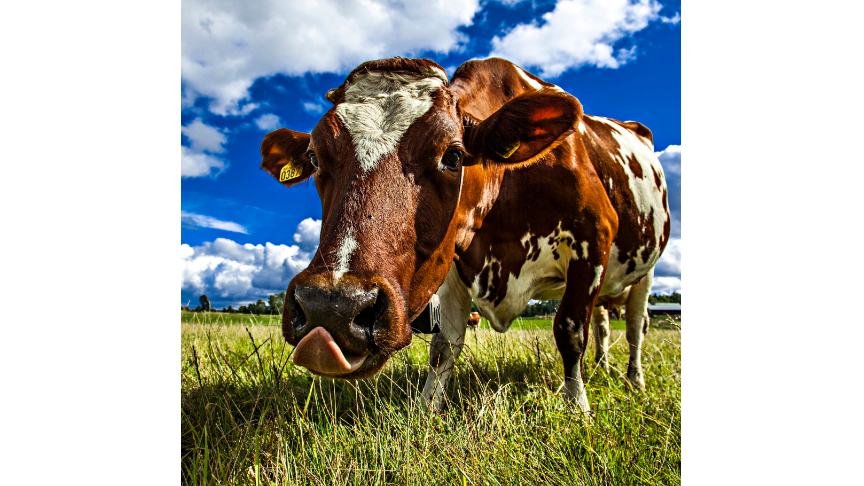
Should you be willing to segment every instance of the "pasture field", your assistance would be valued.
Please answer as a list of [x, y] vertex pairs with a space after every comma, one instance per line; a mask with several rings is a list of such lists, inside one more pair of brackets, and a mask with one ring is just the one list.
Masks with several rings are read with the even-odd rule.
[[279, 326], [214, 323], [181, 323], [181, 443], [182, 483], [191, 485], [216, 484], [415, 485], [576, 485], [679, 484], [681, 468], [681, 358], [679, 329], [651, 329], [642, 348], [647, 390], [637, 394], [626, 386], [627, 344], [622, 331], [612, 329], [610, 350], [611, 376], [593, 367], [593, 337], [585, 361], [590, 417], [557, 395], [563, 380], [563, 370], [551, 331], [515, 327], [503, 335], [488, 329], [488, 322], [468, 331], [465, 348], [458, 362], [448, 389], [449, 407], [444, 413], [430, 414], [420, 406], [419, 395], [428, 371], [428, 335], [415, 335], [412, 345], [395, 355], [382, 373], [371, 379], [353, 382], [321, 379], [290, 363], [291, 346], [284, 342]]

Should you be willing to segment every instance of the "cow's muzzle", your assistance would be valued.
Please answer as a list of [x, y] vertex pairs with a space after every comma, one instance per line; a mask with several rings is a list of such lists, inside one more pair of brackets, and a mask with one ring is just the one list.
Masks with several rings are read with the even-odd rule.
[[388, 297], [378, 287], [366, 288], [355, 283], [346, 283], [342, 285], [325, 287], [313, 286], [307, 287], [297, 286], [287, 302], [291, 307], [293, 337], [296, 344], [293, 360], [296, 365], [304, 367], [315, 373], [328, 376], [338, 376], [351, 373], [359, 368], [368, 356], [376, 352], [375, 333], [380, 327], [379, 320], [388, 307]]

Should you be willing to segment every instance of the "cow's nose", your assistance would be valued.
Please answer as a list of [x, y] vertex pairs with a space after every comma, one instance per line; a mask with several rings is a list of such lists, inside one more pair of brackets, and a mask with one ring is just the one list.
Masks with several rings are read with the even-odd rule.
[[372, 329], [382, 304], [378, 288], [366, 290], [349, 285], [333, 288], [311, 287], [297, 287], [294, 292], [294, 299], [298, 305], [294, 306], [294, 317], [293, 322], [295, 338], [300, 339], [317, 327], [324, 327], [346, 351], [356, 353], [366, 353], [372, 338]]

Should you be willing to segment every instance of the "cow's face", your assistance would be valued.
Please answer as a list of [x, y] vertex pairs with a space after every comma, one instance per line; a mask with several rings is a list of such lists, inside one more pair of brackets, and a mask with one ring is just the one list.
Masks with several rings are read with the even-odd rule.
[[[497, 113], [479, 125], [466, 128], [443, 69], [429, 61], [394, 60], [368, 62], [350, 74], [343, 85], [327, 94], [334, 105], [309, 135], [281, 129], [267, 135], [262, 144], [263, 168], [288, 187], [312, 176], [323, 204], [320, 246], [308, 268], [293, 278], [287, 290], [283, 320], [283, 335], [295, 347], [294, 362], [319, 375], [342, 378], [363, 378], [377, 373], [393, 353], [411, 343], [411, 321], [422, 311], [445, 278], [453, 259], [459, 200], [465, 168], [483, 160], [518, 163], [536, 159], [572, 130], [581, 111], [573, 97], [547, 94], [546, 98], [564, 100], [543, 105], [527, 131], [507, 117]], [[537, 102], [523, 99], [522, 108]]]

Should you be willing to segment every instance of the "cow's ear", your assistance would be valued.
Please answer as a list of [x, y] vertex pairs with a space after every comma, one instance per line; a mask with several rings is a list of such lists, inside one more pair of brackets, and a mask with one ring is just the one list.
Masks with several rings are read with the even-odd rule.
[[279, 182], [289, 187], [295, 184], [309, 179], [318, 168], [313, 166], [307, 154], [311, 135], [282, 128], [265, 135], [260, 148], [262, 158], [261, 169], [266, 171]]
[[466, 128], [466, 148], [471, 154], [479, 155], [488, 162], [512, 165], [526, 165], [541, 159], [573, 132], [582, 114], [582, 106], [575, 97], [558, 89], [552, 88], [546, 88], [523, 94], [511, 100], [478, 125]]

